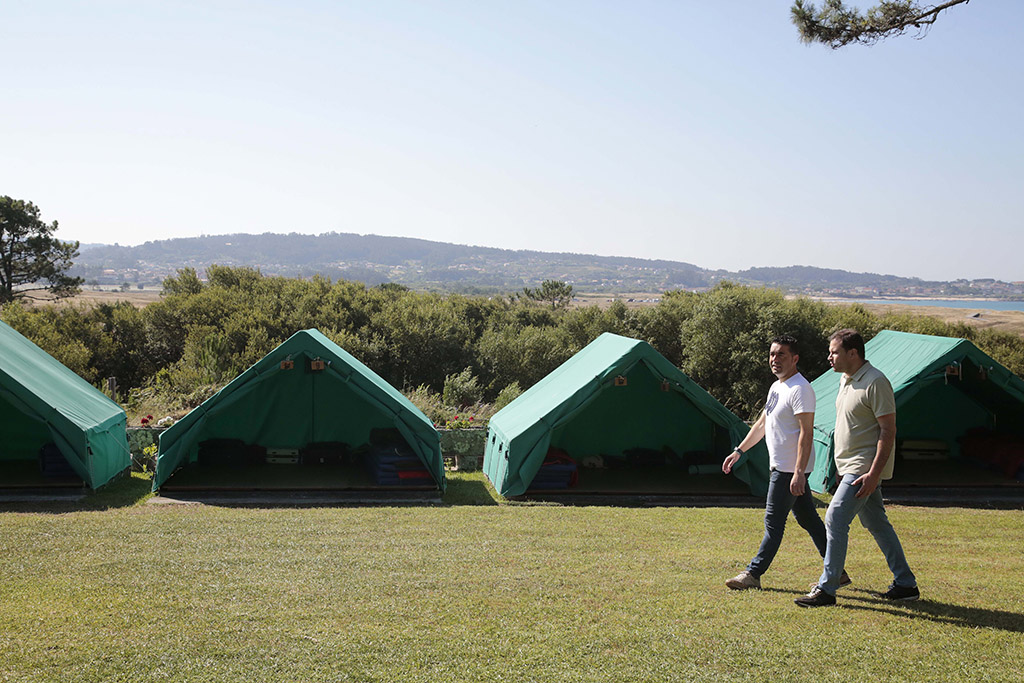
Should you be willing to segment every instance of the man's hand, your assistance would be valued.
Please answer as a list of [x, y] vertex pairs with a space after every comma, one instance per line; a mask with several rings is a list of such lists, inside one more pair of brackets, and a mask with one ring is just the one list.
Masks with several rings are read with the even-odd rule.
[[740, 458], [741, 454], [735, 451], [733, 451], [723, 462], [722, 469], [723, 473], [730, 474], [732, 469]]
[[872, 494], [879, 484], [880, 477], [880, 473], [876, 474], [869, 472], [855, 479], [851, 485], [860, 485], [860, 488], [854, 497], [863, 498]]
[[725, 458], [722, 465], [722, 471], [726, 474], [730, 474], [733, 467], [742, 455], [734, 450], [730, 455]]
[[795, 472], [791, 478], [790, 487], [791, 494], [798, 497], [802, 495], [805, 491], [806, 474], [800, 472]]
[[871, 495], [878, 486], [895, 441], [896, 431], [896, 419], [894, 413], [876, 417], [880, 430], [876, 453], [870, 469], [867, 473], [857, 478], [852, 484], [860, 484], [860, 490], [855, 494], [857, 498], [863, 498]]
[[740, 443], [734, 451], [723, 461], [722, 470], [725, 474], [730, 474], [732, 469], [743, 455], [740, 450], [746, 451], [754, 447], [764, 436], [766, 414], [762, 411], [758, 419], [754, 422], [745, 438]]

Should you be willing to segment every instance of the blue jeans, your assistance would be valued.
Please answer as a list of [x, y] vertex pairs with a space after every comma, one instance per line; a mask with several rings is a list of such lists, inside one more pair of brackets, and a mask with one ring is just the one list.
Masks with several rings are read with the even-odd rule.
[[828, 545], [824, 561], [824, 570], [818, 582], [820, 588], [831, 595], [835, 595], [844, 566], [848, 547], [849, 529], [854, 517], [859, 517], [862, 525], [870, 532], [881, 550], [894, 577], [893, 584], [903, 587], [916, 587], [916, 579], [907, 562], [900, 542], [885, 512], [880, 486], [865, 498], [857, 498], [856, 494], [860, 487], [852, 484], [860, 475], [848, 474], [843, 476], [826, 513], [826, 526], [828, 538]]
[[765, 533], [756, 555], [747, 567], [747, 572], [758, 578], [768, 570], [781, 544], [788, 515], [791, 509], [797, 521], [810, 535], [820, 555], [825, 557], [827, 542], [826, 529], [816, 510], [815, 501], [808, 486], [800, 497], [794, 496], [789, 489], [793, 473], [772, 470], [770, 476], [764, 523]]

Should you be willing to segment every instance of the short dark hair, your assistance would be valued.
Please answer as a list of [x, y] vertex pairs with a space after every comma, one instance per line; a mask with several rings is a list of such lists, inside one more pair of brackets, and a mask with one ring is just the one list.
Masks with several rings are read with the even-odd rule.
[[839, 341], [843, 349], [847, 350], [856, 349], [861, 360], [865, 360], [865, 343], [863, 338], [860, 333], [853, 329], [849, 328], [845, 328], [836, 331], [829, 337], [829, 341], [835, 340]]
[[797, 339], [791, 335], [787, 334], [782, 334], [771, 339], [770, 345], [778, 344], [786, 346], [791, 354], [795, 355], [799, 355], [799, 343]]

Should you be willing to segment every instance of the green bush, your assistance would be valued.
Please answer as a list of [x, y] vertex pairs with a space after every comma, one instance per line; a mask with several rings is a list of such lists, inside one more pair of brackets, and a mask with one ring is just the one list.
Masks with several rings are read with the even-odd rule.
[[405, 396], [437, 426], [441, 426], [454, 412], [452, 408], [445, 405], [440, 395], [425, 385], [420, 385], [414, 389], [403, 391]]
[[445, 379], [442, 394], [442, 400], [445, 405], [454, 406], [460, 409], [479, 403], [482, 398], [482, 389], [477, 379], [472, 373], [471, 369], [467, 367], [459, 373], [448, 375]]
[[707, 292], [666, 291], [658, 305], [634, 310], [618, 302], [603, 310], [598, 307], [554, 308], [519, 298], [426, 294], [395, 286], [369, 288], [358, 282], [264, 276], [256, 269], [210, 266], [206, 284], [192, 268], [165, 280], [162, 299], [140, 310], [125, 303], [63, 307], [7, 305], [0, 312], [2, 319], [95, 386], [114, 376], [132, 414], [176, 414], [194, 407], [298, 330], [315, 327], [394, 386], [417, 387], [409, 396], [437, 424], [446, 425], [458, 415], [479, 424], [606, 331], [645, 340], [740, 417], [756, 416], [773, 377], [767, 367], [768, 341], [777, 334], [790, 333], [801, 341], [800, 369], [810, 380], [827, 370], [827, 336], [836, 329], [854, 326], [869, 340], [882, 329], [968, 338], [1016, 374], [1024, 376], [1024, 338], [940, 321], [927, 316], [900, 314], [874, 315], [861, 305], [830, 305], [804, 298], [787, 299], [780, 291], [722, 283]]
[[517, 398], [523, 393], [518, 382], [513, 382], [504, 388], [498, 395], [493, 405], [495, 412], [498, 412]]

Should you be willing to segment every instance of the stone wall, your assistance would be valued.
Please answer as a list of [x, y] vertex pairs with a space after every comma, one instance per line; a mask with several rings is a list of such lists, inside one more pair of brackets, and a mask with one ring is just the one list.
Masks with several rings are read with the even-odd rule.
[[127, 437], [132, 463], [132, 469], [136, 471], [153, 471], [155, 467], [155, 458], [144, 454], [142, 450], [151, 445], [158, 444], [159, 436], [165, 427], [127, 427]]
[[448, 467], [454, 469], [462, 471], [469, 471], [481, 469], [487, 435], [487, 429], [465, 429], [453, 430], [439, 429], [442, 454]]

